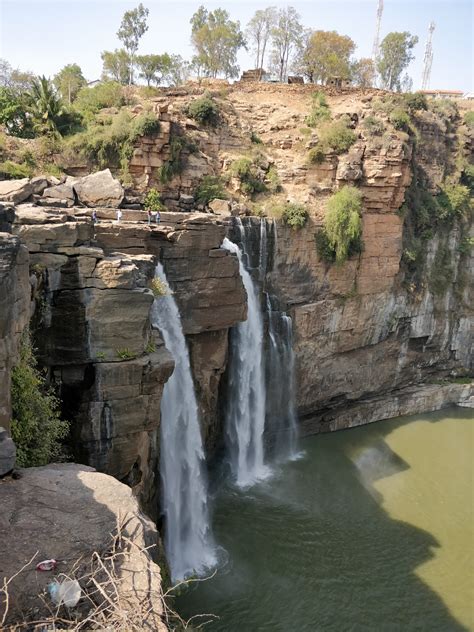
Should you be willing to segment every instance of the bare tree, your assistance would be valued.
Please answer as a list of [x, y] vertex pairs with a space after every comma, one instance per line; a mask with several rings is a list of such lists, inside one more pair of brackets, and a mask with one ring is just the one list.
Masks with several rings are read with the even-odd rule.
[[247, 25], [246, 34], [248, 39], [251, 44], [256, 56], [255, 68], [260, 69], [264, 69], [266, 49], [271, 36], [272, 30], [275, 26], [277, 21], [277, 11], [275, 7], [268, 7], [265, 9], [256, 11], [254, 15]]
[[277, 71], [280, 81], [283, 81], [287, 75], [290, 56], [294, 49], [297, 47], [299, 40], [303, 34], [303, 27], [300, 21], [300, 17], [296, 10], [292, 7], [288, 7], [279, 10], [276, 23], [271, 32], [272, 42], [273, 47], [272, 54], [272, 58], [273, 64]]

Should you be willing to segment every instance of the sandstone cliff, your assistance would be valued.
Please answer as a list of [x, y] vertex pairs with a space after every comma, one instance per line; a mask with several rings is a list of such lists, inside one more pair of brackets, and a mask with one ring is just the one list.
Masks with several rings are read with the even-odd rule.
[[[41, 361], [60, 388], [65, 415], [73, 421], [72, 445], [74, 456], [130, 484], [154, 517], [157, 513], [159, 408], [162, 389], [174, 365], [150, 321], [151, 281], [156, 260], [163, 262], [182, 314], [207, 445], [213, 451], [222, 433], [222, 378], [226, 370], [229, 328], [246, 317], [246, 300], [235, 260], [219, 248], [233, 215], [247, 216], [257, 212], [267, 219], [246, 217], [253, 235], [255, 266], [259, 265], [261, 222], [271, 225], [264, 289], [272, 293], [293, 318], [297, 368], [298, 408], [305, 431], [315, 432], [442, 405], [467, 397], [470, 387], [446, 382], [472, 373], [472, 259], [466, 246], [470, 228], [466, 220], [436, 228], [421, 241], [420, 256], [413, 267], [406, 256], [413, 236], [413, 209], [404, 215], [400, 210], [410, 188], [419, 186], [417, 172], [423, 170], [425, 188], [435, 194], [447, 177], [455, 178], [459, 157], [472, 162], [472, 131], [464, 129], [461, 116], [423, 112], [416, 114], [416, 137], [393, 128], [381, 91], [342, 91], [327, 94], [333, 120], [346, 116], [357, 139], [348, 152], [326, 152], [318, 164], [308, 162], [308, 151], [318, 145], [318, 132], [306, 126], [313, 88], [308, 86], [241, 85], [216, 87], [213, 92], [221, 117], [218, 128], [201, 126], [187, 116], [186, 105], [204, 92], [200, 86], [169, 92], [135, 108], [136, 112], [150, 106], [161, 121], [160, 132], [138, 139], [128, 168], [133, 182], [126, 191], [126, 201], [137, 200], [150, 185], [158, 187], [168, 208], [182, 213], [163, 213], [161, 226], [147, 227], [141, 210], [124, 210], [123, 223], [114, 222], [114, 209], [97, 208], [100, 223], [92, 227], [89, 209], [74, 206], [74, 193], [65, 208], [18, 205], [12, 234], [4, 237], [5, 262], [1, 271], [7, 308], [2, 311], [1, 352], [6, 379], [16, 356], [17, 334], [28, 321], [30, 309]], [[363, 251], [340, 267], [322, 261], [314, 237], [322, 225], [329, 195], [348, 182], [360, 188], [363, 195]], [[253, 200], [246, 196], [229, 168], [233, 160], [259, 152], [260, 167], [267, 175], [271, 167], [276, 172], [282, 191], [257, 195]], [[230, 199], [214, 206], [216, 213], [196, 213], [196, 190], [205, 175], [222, 176]], [[274, 208], [288, 200], [304, 204], [310, 216], [305, 228], [294, 231], [272, 216]], [[180, 169], [164, 184], [157, 170], [172, 159], [175, 138], [181, 138]], [[370, 135], [364, 122], [375, 114], [383, 126], [383, 135]], [[72, 175], [83, 175], [90, 166], [78, 163], [67, 168]], [[9, 404], [7, 392], [2, 393], [3, 418], [8, 422]], [[30, 283], [26, 283], [29, 251]]]

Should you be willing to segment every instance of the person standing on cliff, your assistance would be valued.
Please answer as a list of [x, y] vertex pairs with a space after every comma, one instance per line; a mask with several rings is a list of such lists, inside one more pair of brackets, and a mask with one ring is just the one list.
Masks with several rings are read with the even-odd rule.
[[92, 212], [92, 222], [94, 226], [98, 223], [98, 219], [96, 210], [94, 209]]
[[155, 220], [156, 224], [160, 224], [161, 220], [161, 215], [159, 210], [158, 209], [155, 216]]
[[147, 209], [147, 217], [148, 225], [151, 225], [152, 215], [152, 214], [150, 209]]
[[117, 209], [116, 218], [117, 218], [117, 222], [120, 222], [122, 217], [122, 211], [119, 209]]

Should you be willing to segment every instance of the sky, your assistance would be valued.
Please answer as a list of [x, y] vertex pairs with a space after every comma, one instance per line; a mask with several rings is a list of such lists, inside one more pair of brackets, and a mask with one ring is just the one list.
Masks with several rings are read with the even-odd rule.
[[[78, 63], [88, 81], [100, 78], [101, 73], [100, 52], [121, 47], [116, 35], [124, 12], [137, 6], [139, 1], [104, 0], [0, 0], [0, 57], [6, 59], [13, 67], [52, 77], [67, 63]], [[140, 42], [139, 54], [168, 52], [181, 55], [188, 60], [194, 55], [190, 42], [190, 18], [201, 4], [211, 10], [220, 7], [227, 9], [232, 17], [245, 27], [255, 11], [270, 5], [280, 7], [290, 4], [300, 13], [304, 27], [320, 30], [337, 30], [340, 34], [349, 35], [356, 43], [355, 57], [370, 57], [373, 45], [377, 0], [303, 0], [291, 2], [258, 2], [254, 0], [222, 0], [218, 2], [209, 2], [186, 0], [141, 0], [150, 12], [148, 21], [149, 29]], [[458, 89], [472, 93], [474, 85], [473, 41], [474, 37], [473, 0], [385, 0], [381, 28], [381, 40], [389, 31], [407, 31], [418, 36], [420, 40], [414, 50], [416, 58], [410, 65], [408, 71], [413, 80], [413, 89], [421, 88], [424, 49], [428, 33], [428, 24], [432, 19], [436, 25], [433, 38], [434, 55], [430, 87], [440, 89]], [[237, 59], [242, 70], [255, 67], [252, 54], [242, 50]]]

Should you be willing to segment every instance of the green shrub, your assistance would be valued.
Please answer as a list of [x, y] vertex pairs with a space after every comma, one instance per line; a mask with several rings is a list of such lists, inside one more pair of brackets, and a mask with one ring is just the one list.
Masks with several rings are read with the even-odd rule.
[[345, 186], [330, 197], [328, 202], [326, 214], [324, 220], [324, 230], [328, 239], [328, 243], [335, 250], [335, 261], [338, 265], [344, 263], [350, 255], [351, 252], [360, 251], [362, 247], [361, 237], [362, 231], [362, 221], [361, 217], [362, 205], [362, 195], [360, 191], [354, 187], [349, 186]]
[[225, 199], [227, 196], [221, 177], [217, 176], [208, 175], [203, 177], [195, 193], [195, 199], [198, 204], [206, 205], [213, 200], [217, 198], [221, 199]]
[[411, 120], [409, 115], [404, 109], [400, 108], [396, 108], [389, 114], [389, 119], [392, 124], [396, 129], [408, 132], [411, 128]]
[[84, 87], [79, 90], [77, 97], [74, 103], [74, 108], [87, 118], [91, 118], [95, 114], [101, 109], [114, 107], [119, 108], [125, 104], [125, 100], [123, 92], [123, 86], [117, 82], [113, 81], [105, 81], [93, 87]]
[[219, 109], [217, 104], [210, 94], [207, 92], [201, 97], [194, 100], [186, 107], [186, 114], [202, 125], [207, 126], [217, 126], [220, 120]]
[[169, 294], [169, 290], [167, 285], [158, 277], [154, 277], [151, 282], [150, 286], [155, 297], [160, 297], [165, 296]]
[[317, 146], [309, 150], [308, 155], [308, 164], [320, 164], [325, 161], [326, 156], [324, 148], [320, 143]]
[[305, 122], [308, 127], [316, 127], [322, 123], [322, 122], [327, 121], [331, 118], [330, 111], [325, 95], [322, 92], [318, 91], [313, 94], [312, 99], [312, 104], [311, 111], [309, 115], [305, 117]]
[[444, 121], [448, 122], [452, 121], [458, 117], [459, 113], [458, 107], [455, 102], [449, 99], [440, 99], [436, 98], [434, 99], [430, 99], [429, 104], [429, 110], [441, 117]]
[[328, 263], [334, 263], [336, 259], [336, 254], [335, 250], [330, 243], [327, 235], [324, 229], [320, 229], [314, 236], [316, 245], [316, 249], [320, 259]]
[[467, 215], [470, 210], [470, 191], [468, 187], [460, 184], [450, 184], [443, 187], [436, 199], [438, 207], [437, 212], [438, 218], [443, 221], [451, 221], [456, 218], [460, 218]]
[[165, 210], [165, 207], [161, 200], [159, 192], [155, 188], [151, 188], [147, 193], [144, 200], [144, 206], [145, 210], [153, 212], [157, 212]]
[[373, 116], [370, 115], [363, 119], [362, 125], [369, 136], [378, 136], [383, 134], [385, 127], [383, 121]]
[[303, 205], [295, 203], [287, 203], [284, 208], [282, 214], [282, 221], [288, 226], [296, 230], [304, 227], [308, 219], [308, 213], [306, 209]]
[[274, 194], [280, 192], [282, 188], [280, 179], [276, 168], [273, 164], [268, 170], [266, 174], [266, 182], [267, 188], [270, 192]]
[[158, 168], [158, 176], [161, 183], [165, 184], [171, 181], [175, 176], [180, 174], [184, 167], [184, 162], [182, 154], [183, 150], [192, 148], [188, 140], [183, 136], [173, 136], [170, 142], [170, 156], [168, 160], [164, 162], [162, 166]]
[[474, 165], [468, 164], [464, 166], [461, 178], [461, 182], [466, 185], [470, 189], [471, 193], [474, 193]]
[[474, 111], [470, 111], [466, 112], [463, 118], [464, 122], [469, 128], [473, 129], [474, 127]]
[[260, 137], [253, 131], [252, 130], [250, 137], [251, 142], [254, 144], [263, 144], [263, 143]]
[[231, 164], [230, 169], [231, 175], [239, 179], [242, 192], [248, 195], [252, 195], [256, 193], [260, 193], [266, 191], [266, 186], [264, 182], [265, 172], [258, 166], [258, 161], [248, 157], [243, 157], [236, 160]]
[[159, 122], [153, 114], [145, 113], [134, 117], [126, 110], [122, 110], [118, 114], [105, 117], [98, 117], [87, 126], [86, 130], [70, 137], [66, 142], [66, 150], [80, 155], [85, 159], [102, 168], [112, 165], [125, 167], [132, 155], [134, 144], [140, 136], [153, 133], [159, 130]]
[[12, 161], [8, 160], [0, 163], [0, 173], [4, 179], [20, 179], [33, 176], [33, 170], [31, 166], [26, 163], [18, 164]]
[[132, 128], [131, 135], [135, 139], [142, 136], [146, 136], [154, 134], [159, 132], [160, 128], [160, 122], [154, 113], [146, 112], [139, 115], [133, 119], [132, 124]]
[[327, 147], [337, 154], [340, 154], [348, 150], [352, 144], [356, 141], [357, 136], [353, 130], [349, 128], [347, 118], [342, 118], [334, 122], [329, 123], [321, 127], [320, 134], [320, 142], [323, 147]]
[[474, 246], [474, 237], [464, 237], [460, 242], [458, 249], [459, 252], [464, 255], [465, 254], [470, 254], [471, 251]]
[[135, 354], [128, 348], [117, 348], [116, 351], [117, 357], [122, 360], [127, 360], [135, 358]]
[[412, 112], [419, 110], [428, 110], [428, 105], [427, 100], [425, 95], [420, 93], [405, 93], [403, 97], [406, 107]]
[[44, 376], [38, 369], [31, 344], [29, 333], [25, 332], [22, 338], [19, 363], [12, 371], [11, 384], [12, 416], [11, 432], [17, 448], [17, 463], [22, 467], [42, 466], [63, 457], [61, 441], [66, 437], [69, 429], [69, 423], [60, 419], [60, 403], [51, 388], [47, 386]]

